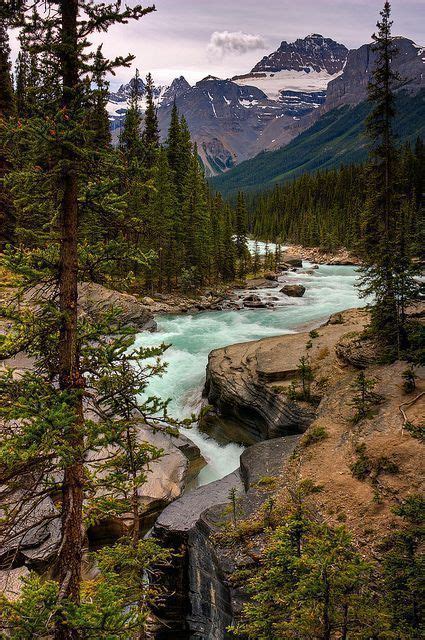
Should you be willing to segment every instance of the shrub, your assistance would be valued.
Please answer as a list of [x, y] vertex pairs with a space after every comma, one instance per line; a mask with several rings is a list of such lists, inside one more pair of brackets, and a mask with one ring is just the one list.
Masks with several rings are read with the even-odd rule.
[[306, 447], [311, 445], [322, 441], [328, 438], [329, 435], [327, 431], [323, 426], [318, 425], [309, 429], [304, 435], [302, 439], [302, 446]]

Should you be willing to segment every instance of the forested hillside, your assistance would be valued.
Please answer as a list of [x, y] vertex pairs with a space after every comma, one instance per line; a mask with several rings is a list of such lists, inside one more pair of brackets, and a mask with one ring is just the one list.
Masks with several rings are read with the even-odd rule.
[[[277, 184], [273, 189], [249, 198], [250, 215], [249, 226], [253, 236], [267, 240], [281, 239], [306, 246], [318, 246], [325, 250], [333, 250], [342, 246], [355, 250], [360, 246], [364, 231], [363, 224], [363, 212], [367, 201], [369, 184], [367, 164], [346, 166], [336, 169], [321, 171], [311, 174], [307, 173], [291, 182], [281, 185]], [[418, 139], [413, 149], [408, 145], [404, 146], [398, 157], [398, 168], [400, 196], [403, 200], [407, 222], [407, 235], [409, 243], [417, 254], [421, 253], [424, 240], [424, 225], [422, 200], [425, 189], [425, 152], [423, 140]]]
[[[238, 189], [256, 192], [272, 187], [276, 183], [283, 183], [307, 172], [335, 168], [343, 165], [363, 162], [367, 158], [368, 148], [364, 125], [365, 119], [370, 111], [370, 105], [365, 101], [352, 108], [347, 106], [332, 110], [324, 115], [312, 126], [296, 138], [287, 146], [276, 151], [263, 153], [241, 164], [226, 174], [211, 180], [211, 185], [225, 196], [233, 196]], [[397, 116], [393, 125], [400, 144], [408, 142], [414, 144], [418, 137], [425, 137], [425, 90], [412, 97], [404, 91], [396, 95]]]

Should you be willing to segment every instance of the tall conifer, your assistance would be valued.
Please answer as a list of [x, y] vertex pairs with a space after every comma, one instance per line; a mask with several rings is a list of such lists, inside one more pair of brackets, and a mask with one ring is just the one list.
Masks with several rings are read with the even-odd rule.
[[392, 348], [396, 347], [398, 352], [408, 345], [405, 310], [415, 288], [410, 267], [410, 262], [405, 250], [405, 237], [404, 220], [400, 214], [401, 208], [399, 182], [397, 171], [398, 150], [396, 144], [394, 132], [395, 102], [395, 89], [400, 79], [393, 69], [393, 60], [398, 54], [397, 46], [391, 34], [392, 27], [390, 2], [386, 1], [381, 15], [381, 19], [378, 23], [378, 33], [373, 35], [372, 49], [376, 56], [376, 66], [369, 87], [369, 100], [372, 105], [372, 110], [367, 122], [367, 130], [371, 143], [370, 159], [368, 175], [368, 199], [363, 222], [363, 252], [364, 264], [362, 276], [363, 295], [373, 295], [375, 300], [372, 310], [372, 329], [376, 336]]
[[147, 104], [144, 117], [144, 128], [142, 138], [144, 149], [144, 164], [148, 170], [152, 169], [155, 162], [157, 151], [158, 151], [160, 138], [158, 120], [156, 107], [154, 101], [154, 84], [151, 74], [149, 73], [146, 78], [146, 98]]

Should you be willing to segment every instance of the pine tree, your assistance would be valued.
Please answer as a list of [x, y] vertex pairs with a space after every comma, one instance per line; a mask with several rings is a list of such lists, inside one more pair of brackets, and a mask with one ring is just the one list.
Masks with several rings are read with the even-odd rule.
[[15, 223], [14, 218], [13, 208], [9, 191], [5, 184], [5, 179], [10, 167], [5, 150], [6, 141], [4, 137], [6, 121], [15, 115], [16, 106], [11, 77], [10, 51], [7, 31], [5, 21], [0, 22], [0, 133], [0, 248], [13, 237]]
[[396, 147], [393, 126], [395, 114], [395, 88], [399, 78], [392, 68], [393, 61], [398, 52], [396, 44], [391, 34], [391, 6], [387, 0], [381, 13], [381, 20], [378, 24], [378, 35], [374, 34], [372, 48], [377, 57], [376, 65], [369, 88], [369, 99], [373, 108], [367, 122], [367, 131], [372, 144], [368, 177], [368, 199], [363, 224], [363, 244], [362, 249], [364, 264], [361, 283], [363, 295], [375, 295], [375, 302], [372, 308], [372, 331], [392, 349], [395, 347], [398, 353], [408, 345], [405, 310], [407, 305], [414, 295], [415, 285], [409, 257], [406, 252], [404, 221], [400, 213], [401, 207], [398, 187], [397, 164], [398, 151]]
[[235, 213], [235, 238], [236, 252], [239, 263], [238, 271], [241, 278], [246, 273], [247, 244], [247, 214], [244, 195], [239, 191]]
[[334, 530], [326, 524], [318, 525], [302, 503], [290, 512], [268, 541], [262, 561], [248, 582], [249, 601], [244, 605], [242, 619], [233, 631], [239, 636], [253, 640], [280, 640], [284, 638], [315, 638], [323, 640], [334, 638], [383, 638], [389, 630], [388, 617], [382, 604], [378, 599], [374, 582], [373, 567], [364, 561], [354, 548], [349, 535], [342, 526]]
[[176, 178], [179, 171], [179, 156], [181, 136], [179, 115], [175, 100], [171, 112], [171, 117], [166, 144], [167, 148], [168, 158], [170, 168], [175, 172]]
[[371, 408], [377, 403], [378, 395], [373, 391], [376, 385], [376, 380], [372, 378], [367, 378], [363, 370], [361, 371], [353, 383], [353, 388], [356, 392], [351, 402], [352, 405], [356, 410], [353, 420], [356, 423], [369, 416]]
[[160, 292], [166, 283], [168, 291], [171, 287], [172, 276], [178, 274], [182, 265], [179, 248], [176, 239], [179, 233], [179, 212], [177, 206], [173, 176], [169, 167], [166, 149], [162, 148], [158, 151], [153, 178], [153, 192], [150, 197], [149, 210], [150, 223], [154, 231], [153, 247], [156, 252], [157, 258], [154, 268], [159, 290]]
[[141, 131], [142, 129], [142, 114], [139, 102], [139, 71], [136, 69], [135, 79], [131, 86], [131, 91], [129, 108], [127, 109], [123, 127], [120, 137], [120, 149], [125, 155], [128, 166], [135, 162], [142, 163], [143, 157], [143, 148]]
[[147, 104], [144, 117], [144, 128], [142, 138], [144, 149], [144, 164], [148, 171], [151, 170], [155, 162], [156, 156], [159, 146], [159, 141], [160, 139], [157, 113], [154, 101], [154, 84], [151, 74], [149, 73], [146, 78], [146, 84], [145, 88]]
[[387, 540], [384, 561], [385, 594], [389, 601], [388, 606], [391, 616], [391, 627], [397, 638], [404, 638], [411, 640], [419, 640], [423, 634], [423, 606], [425, 594], [423, 579], [424, 560], [423, 555], [424, 526], [425, 518], [425, 505], [423, 496], [416, 494], [412, 494], [399, 506], [395, 510], [396, 515], [402, 518], [402, 524]]
[[109, 84], [105, 79], [105, 63], [107, 65], [100, 45], [96, 52], [93, 65], [93, 79], [95, 87], [92, 93], [92, 106], [90, 110], [88, 126], [93, 130], [93, 139], [92, 143], [95, 147], [102, 148], [108, 147], [111, 143], [110, 125], [106, 105], [108, 100]]
[[[90, 158], [93, 149], [87, 148], [85, 125], [87, 102], [90, 97], [90, 85], [82, 79], [82, 73], [93, 73], [93, 66], [86, 54], [87, 37], [98, 31], [105, 31], [112, 24], [140, 18], [154, 9], [138, 6], [121, 10], [119, 5], [96, 5], [90, 0], [71, 0], [51, 3], [55, 11], [45, 12], [45, 3], [41, 0], [23, 1], [12, 7], [11, 17], [21, 28], [28, 42], [49, 59], [49, 85], [44, 86], [56, 98], [51, 102], [48, 117], [33, 122], [37, 141], [31, 139], [32, 129], [24, 132], [34, 145], [43, 139], [48, 151], [49, 164], [46, 170], [46, 181], [55, 181], [58, 216], [56, 232], [52, 239], [49, 264], [54, 266], [49, 282], [56, 282], [58, 291], [57, 302], [54, 297], [41, 307], [40, 321], [33, 324], [28, 340], [34, 339], [34, 351], [45, 365], [50, 376], [45, 380], [34, 379], [19, 392], [26, 394], [28, 410], [34, 411], [34, 397], [41, 393], [46, 402], [44, 409], [54, 417], [53, 424], [44, 414], [33, 417], [42, 434], [49, 438], [52, 429], [57, 443], [59, 427], [64, 453], [56, 452], [63, 466], [63, 474], [60, 486], [61, 502], [61, 540], [55, 570], [58, 583], [60, 600], [78, 603], [80, 598], [83, 539], [83, 504], [86, 481], [84, 466], [84, 454], [87, 433], [83, 410], [83, 396], [86, 383], [81, 364], [81, 337], [78, 330], [77, 307], [77, 283], [79, 274], [78, 251], [78, 236], [80, 212], [79, 195], [84, 161]], [[66, 616], [57, 615], [54, 636], [56, 640], [74, 639], [78, 635], [68, 624]], [[55, 337], [48, 346], [55, 345], [54, 356], [39, 349], [46, 332]], [[117, 65], [128, 64], [131, 58], [105, 62], [105, 71], [112, 71]], [[40, 281], [46, 271], [34, 269], [35, 262], [29, 272], [33, 281]], [[8, 378], [5, 390], [13, 396], [14, 382]], [[34, 433], [27, 433], [22, 438], [34, 437]], [[57, 386], [48, 385], [57, 378]], [[34, 453], [38, 459], [40, 451]]]

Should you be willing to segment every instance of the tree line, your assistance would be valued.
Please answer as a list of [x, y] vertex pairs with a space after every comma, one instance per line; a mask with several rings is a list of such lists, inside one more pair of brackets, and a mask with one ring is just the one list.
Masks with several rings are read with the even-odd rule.
[[[110, 264], [109, 280], [116, 285], [131, 274], [136, 288], [148, 291], [170, 291], [176, 287], [193, 288], [207, 284], [230, 281], [235, 277], [237, 257], [233, 241], [234, 213], [218, 194], [212, 193], [208, 187], [196, 146], [192, 143], [186, 122], [174, 104], [167, 139], [161, 144], [154, 95], [154, 85], [150, 73], [147, 78], [144, 98], [147, 108], [142, 110], [138, 72], [133, 80], [129, 105], [119, 139], [112, 145], [106, 104], [108, 99], [107, 63], [100, 48], [92, 55], [90, 81], [87, 77], [81, 87], [81, 155], [87, 146], [93, 151], [90, 160], [82, 163], [84, 178], [79, 183], [80, 212], [78, 242], [90, 257], [87, 278], [104, 283], [108, 279], [96, 267], [106, 254], [121, 252], [123, 264]], [[44, 179], [51, 169], [49, 145], [60, 146], [64, 141], [67, 110], [56, 111], [60, 100], [60, 92], [55, 73], [55, 56], [47, 47], [54, 34], [47, 35], [45, 50], [31, 42], [26, 34], [21, 32], [14, 82], [12, 82], [6, 29], [3, 24], [0, 31], [0, 71], [2, 84], [8, 89], [2, 92], [0, 112], [15, 127], [9, 127], [0, 160], [0, 195], [3, 205], [1, 209], [0, 246], [44, 247], [58, 227], [60, 202], [54, 181]]]
[[[334, 170], [320, 171], [314, 174], [307, 173], [290, 183], [275, 186], [273, 190], [253, 196], [248, 202], [249, 214], [249, 229], [253, 236], [265, 240], [274, 240], [280, 238], [287, 242], [309, 246], [317, 246], [326, 251], [332, 251], [342, 247], [357, 251], [364, 236], [362, 217], [367, 198], [368, 170], [367, 165], [348, 165]], [[407, 144], [397, 151], [396, 167], [399, 193], [403, 200], [406, 213], [405, 225], [409, 242], [417, 256], [423, 248], [423, 230], [424, 226], [423, 197], [425, 190], [425, 149], [423, 140], [419, 138], [413, 149]]]

